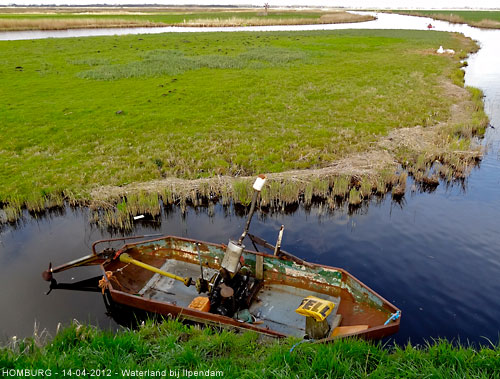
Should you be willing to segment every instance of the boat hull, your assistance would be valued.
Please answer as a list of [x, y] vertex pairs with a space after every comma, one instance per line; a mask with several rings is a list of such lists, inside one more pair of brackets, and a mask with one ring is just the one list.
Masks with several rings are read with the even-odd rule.
[[[379, 339], [398, 332], [400, 324], [400, 318], [384, 326], [384, 322], [399, 310], [390, 303], [357, 279], [342, 269], [321, 265], [301, 265], [282, 257], [245, 250], [243, 255], [246, 265], [253, 271], [261, 274], [264, 284], [257, 296], [257, 300], [272, 306], [267, 308], [277, 308], [274, 314], [265, 315], [262, 325], [244, 322], [218, 314], [193, 309], [172, 297], [146, 296], [145, 287], [155, 279], [153, 275], [113, 261], [101, 265], [103, 272], [119, 272], [115, 276], [117, 280], [108, 280], [107, 291], [109, 301], [132, 310], [139, 310], [156, 316], [176, 318], [188, 322], [240, 330], [251, 330], [268, 336], [280, 338], [292, 335], [301, 336], [305, 320], [294, 313], [295, 309], [300, 303], [301, 295], [312, 293], [325, 297], [339, 298], [338, 312], [342, 314], [345, 326], [364, 324], [368, 325], [367, 329], [341, 336], [355, 336], [367, 339]], [[195, 246], [199, 246], [205, 269], [219, 270], [226, 246], [170, 236], [126, 245], [120, 250], [160, 268], [166, 262], [179, 262], [179, 267], [200, 264]], [[290, 325], [294, 323], [295, 329], [279, 325]], [[328, 337], [324, 341], [332, 340], [339, 337]], [[168, 287], [164, 292], [169, 293]]]

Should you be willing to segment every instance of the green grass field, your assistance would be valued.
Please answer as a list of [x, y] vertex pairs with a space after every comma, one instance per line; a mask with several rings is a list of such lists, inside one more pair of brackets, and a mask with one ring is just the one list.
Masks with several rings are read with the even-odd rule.
[[[20, 204], [63, 192], [77, 199], [88, 199], [90, 190], [105, 185], [117, 186], [167, 177], [194, 179], [221, 175], [240, 176], [260, 173], [324, 167], [349, 154], [366, 151], [377, 140], [395, 128], [432, 125], [448, 120], [453, 99], [442, 84], [458, 71], [459, 59], [476, 46], [472, 42], [446, 33], [406, 31], [351, 31], [328, 32], [232, 33], [200, 33], [36, 40], [0, 42], [0, 182], [0, 201]], [[434, 53], [436, 45], [456, 49], [456, 56], [442, 56]]]
[[[128, 377], [136, 370], [146, 372], [143, 377], [160, 377], [165, 369], [167, 378], [172, 373], [179, 372], [179, 377], [186, 377], [187, 371], [210, 371], [215, 375], [230, 378], [340, 378], [497, 378], [500, 371], [500, 346], [480, 347], [454, 346], [446, 341], [438, 341], [422, 347], [385, 347], [360, 340], [343, 340], [327, 345], [303, 343], [291, 349], [298, 339], [290, 339], [279, 341], [260, 341], [255, 333], [234, 334], [227, 331], [217, 333], [212, 330], [185, 326], [175, 321], [169, 321], [159, 325], [148, 323], [137, 331], [124, 331], [113, 334], [86, 326], [74, 325], [62, 330], [54, 339], [43, 346], [39, 346], [36, 339], [12, 342], [9, 347], [0, 348], [0, 368], [15, 373], [16, 369], [34, 369], [50, 370], [53, 377], [62, 377], [63, 373], [77, 377], [101, 376]], [[87, 376], [82, 374], [85, 367]]]
[[456, 23], [464, 23], [475, 26], [486, 28], [500, 28], [500, 11], [480, 11], [440, 10], [427, 10], [425, 11], [406, 11], [402, 12], [398, 11], [393, 11], [396, 13], [401, 13], [413, 15], [419, 15]]

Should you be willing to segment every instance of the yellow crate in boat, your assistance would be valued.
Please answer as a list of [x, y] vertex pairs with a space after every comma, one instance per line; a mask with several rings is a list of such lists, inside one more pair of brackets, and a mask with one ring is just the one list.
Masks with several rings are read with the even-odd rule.
[[326, 300], [321, 299], [314, 296], [308, 296], [302, 300], [300, 306], [296, 310], [297, 313], [307, 317], [312, 317], [317, 321], [321, 321], [325, 320], [332, 311], [335, 305], [333, 302]]
[[208, 297], [204, 297], [200, 296], [201, 297], [196, 297], [189, 305], [188, 307], [192, 309], [201, 310], [199, 311], [209, 312], [210, 308], [210, 301]]

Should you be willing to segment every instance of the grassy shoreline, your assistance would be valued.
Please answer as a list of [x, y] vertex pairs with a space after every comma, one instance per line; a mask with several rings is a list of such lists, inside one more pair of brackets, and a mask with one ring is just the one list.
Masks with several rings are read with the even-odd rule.
[[451, 23], [466, 24], [474, 27], [490, 29], [500, 29], [500, 11], [461, 11], [457, 10], [455, 11], [424, 10], [420, 11], [390, 11], [394, 13], [413, 16], [429, 17], [438, 20], [447, 21]]
[[[93, 206], [97, 218], [116, 220], [118, 225], [125, 224], [135, 212], [158, 213], [159, 199], [168, 204], [198, 203], [204, 199], [248, 204], [251, 176], [269, 172], [270, 184], [263, 193], [262, 206], [280, 205], [321, 197], [333, 205], [338, 198], [358, 206], [364, 198], [390, 191], [396, 196], [402, 196], [408, 173], [419, 182], [435, 185], [439, 178], [450, 180], [463, 178], [482, 154], [479, 148], [471, 145], [471, 137], [482, 133], [487, 123], [480, 91], [464, 88], [460, 60], [477, 47], [473, 42], [458, 35], [443, 33], [384, 31], [339, 31], [331, 32], [230, 33], [220, 42], [218, 33], [179, 35], [158, 35], [2, 42], [0, 78], [4, 84], [0, 93], [0, 111], [5, 116], [0, 126], [4, 139], [0, 141], [0, 178], [4, 184], [0, 190], [0, 222], [15, 222], [24, 207], [33, 213], [68, 202]], [[434, 52], [439, 44], [457, 50], [457, 54], [445, 57]]]
[[50, 9], [35, 9], [28, 13], [3, 13], [0, 7], [0, 31], [45, 30], [62, 30], [80, 28], [114, 28], [137, 27], [163, 27], [168, 26], [191, 27], [222, 27], [245, 26], [289, 25], [324, 24], [358, 22], [373, 20], [372, 16], [354, 14], [343, 11], [330, 11], [326, 12], [314, 11], [303, 12], [295, 11], [281, 11], [271, 10], [266, 13], [250, 9], [242, 10], [201, 9], [194, 11], [169, 10], [160, 8], [144, 11], [140, 8], [113, 10], [92, 8], [82, 9], [78, 12], [72, 13], [66, 10], [56, 9], [50, 13]]
[[171, 371], [183, 374], [182, 370], [223, 372], [223, 377], [253, 378], [298, 377], [304, 378], [333, 377], [401, 377], [410, 378], [433, 377], [459, 377], [496, 378], [500, 370], [500, 346], [476, 347], [453, 344], [445, 340], [439, 340], [420, 347], [408, 345], [403, 347], [382, 345], [354, 339], [342, 340], [326, 345], [303, 343], [294, 347], [299, 339], [271, 340], [260, 340], [256, 333], [249, 332], [237, 334], [227, 331], [217, 332], [209, 328], [202, 329], [170, 320], [160, 324], [147, 323], [135, 331], [127, 330], [112, 333], [76, 323], [59, 331], [52, 340], [45, 341], [39, 336], [21, 341], [12, 339], [8, 346], [0, 348], [0, 368], [7, 370], [39, 369], [50, 370], [52, 374], [78, 370], [100, 370], [114, 377], [130, 376], [130, 371], [142, 371], [144, 377], [161, 376], [165, 369], [167, 378]]

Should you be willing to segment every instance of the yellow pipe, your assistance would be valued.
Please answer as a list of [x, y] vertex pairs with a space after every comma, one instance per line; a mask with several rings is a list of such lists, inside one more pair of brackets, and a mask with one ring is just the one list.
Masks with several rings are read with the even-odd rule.
[[169, 277], [182, 282], [189, 287], [191, 283], [192, 279], [191, 277], [184, 278], [167, 272], [137, 260], [132, 258], [128, 253], [122, 253], [119, 257], [120, 261], [126, 263], [130, 263], [143, 268], [150, 271]]

